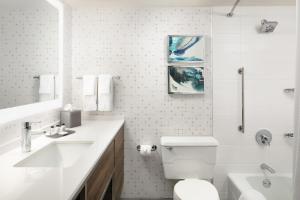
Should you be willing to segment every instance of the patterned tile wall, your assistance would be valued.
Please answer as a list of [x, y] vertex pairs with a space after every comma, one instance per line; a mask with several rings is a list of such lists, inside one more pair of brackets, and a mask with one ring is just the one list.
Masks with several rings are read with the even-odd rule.
[[38, 79], [33, 79], [33, 77], [42, 74], [46, 74], [50, 73], [55, 74], [58, 72], [58, 12], [55, 8], [45, 1], [41, 1], [36, 7], [10, 7], [6, 8], [2, 7], [0, 11], [0, 68], [0, 89], [1, 93], [0, 100], [0, 109], [15, 106], [22, 105], [38, 101], [38, 87], [39, 83]]
[[[82, 82], [74, 77], [90, 74], [108, 73], [121, 76], [121, 80], [115, 81], [115, 109], [113, 114], [122, 114], [126, 117], [125, 140], [125, 182], [122, 197], [127, 198], [166, 198], [172, 196], [173, 183], [164, 179], [160, 153], [160, 148], [148, 159], [142, 158], [136, 151], [136, 144], [155, 144], [159, 146], [159, 140], [161, 135], [212, 135], [212, 91], [211, 50], [210, 46], [211, 34], [211, 8], [154, 8], [150, 9], [86, 8], [73, 9], [72, 54], [73, 86], [73, 104], [81, 109]], [[192, 96], [168, 95], [167, 90], [167, 64], [166, 60], [167, 48], [167, 34], [197, 35], [202, 34], [207, 35], [207, 60], [205, 73], [206, 77], [205, 95]]]

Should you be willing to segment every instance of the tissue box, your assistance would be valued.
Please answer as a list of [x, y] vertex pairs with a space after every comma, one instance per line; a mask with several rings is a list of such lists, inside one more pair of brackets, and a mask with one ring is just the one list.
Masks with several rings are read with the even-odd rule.
[[81, 126], [81, 110], [75, 110], [71, 111], [61, 111], [60, 116], [61, 122], [63, 125], [64, 123], [67, 128], [71, 128], [79, 126]]

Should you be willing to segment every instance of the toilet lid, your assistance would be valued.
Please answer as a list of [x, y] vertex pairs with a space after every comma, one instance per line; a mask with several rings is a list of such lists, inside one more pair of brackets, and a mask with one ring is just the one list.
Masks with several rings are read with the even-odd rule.
[[194, 179], [185, 179], [187, 180], [180, 181], [175, 185], [174, 190], [174, 195], [178, 197], [179, 199], [184, 200], [219, 200], [219, 196], [217, 191], [215, 187], [209, 182], [204, 180]]

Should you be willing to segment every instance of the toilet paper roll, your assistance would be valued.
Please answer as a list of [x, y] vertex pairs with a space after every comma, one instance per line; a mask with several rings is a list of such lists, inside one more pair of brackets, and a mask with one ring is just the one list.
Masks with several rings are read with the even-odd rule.
[[140, 154], [143, 156], [150, 156], [151, 155], [151, 151], [152, 147], [151, 145], [140, 145]]

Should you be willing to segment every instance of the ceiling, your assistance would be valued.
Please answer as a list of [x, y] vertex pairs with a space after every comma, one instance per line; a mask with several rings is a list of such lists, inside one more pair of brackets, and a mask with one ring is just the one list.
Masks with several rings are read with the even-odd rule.
[[[61, 0], [72, 6], [76, 6], [74, 7], [88, 5], [114, 4], [129, 5], [127, 4], [141, 5], [164, 6], [232, 6], [236, 0]], [[295, 5], [296, 0], [241, 0], [240, 4], [238, 5], [245, 6], [265, 6], [286, 5]]]

